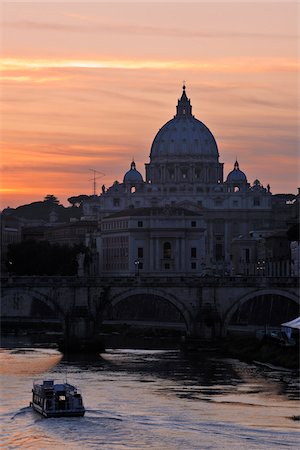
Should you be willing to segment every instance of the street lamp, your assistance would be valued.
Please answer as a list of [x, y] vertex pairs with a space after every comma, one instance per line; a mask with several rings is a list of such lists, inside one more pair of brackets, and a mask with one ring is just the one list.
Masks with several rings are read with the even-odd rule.
[[135, 275], [138, 276], [139, 276], [139, 266], [140, 262], [137, 258], [134, 262], [135, 266]]

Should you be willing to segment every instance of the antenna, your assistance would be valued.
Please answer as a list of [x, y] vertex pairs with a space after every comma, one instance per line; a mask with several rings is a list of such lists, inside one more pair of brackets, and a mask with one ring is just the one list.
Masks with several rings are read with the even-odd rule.
[[[93, 194], [95, 197], [96, 193], [96, 180], [102, 178], [102, 176], [105, 176], [105, 174], [101, 172], [96, 170], [97, 169], [88, 169], [93, 172], [93, 178], [88, 181], [93, 181]], [[97, 176], [96, 178], [96, 174], [100, 174], [100, 176]]]

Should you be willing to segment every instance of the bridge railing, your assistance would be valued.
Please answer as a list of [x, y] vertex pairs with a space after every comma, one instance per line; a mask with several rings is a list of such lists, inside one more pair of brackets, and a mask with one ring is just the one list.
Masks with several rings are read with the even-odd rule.
[[287, 277], [300, 275], [295, 273], [295, 268], [291, 262], [287, 260], [279, 261], [262, 261], [264, 260], [250, 263], [241, 262], [237, 265], [231, 269], [232, 275], [242, 275], [260, 277]]
[[218, 287], [227, 286], [257, 286], [266, 284], [275, 286], [278, 285], [296, 287], [298, 283], [298, 277], [286, 276], [267, 276], [265, 272], [260, 272], [259, 275], [246, 274], [230, 275], [221, 276], [217, 274], [204, 276], [196, 275], [176, 275], [172, 276], [158, 275], [142, 275], [138, 277], [134, 276], [107, 276], [103, 277], [95, 276], [67, 276], [63, 277], [53, 276], [19, 276], [1, 277], [1, 283], [2, 287], [32, 287], [36, 286], [75, 287], [103, 287], [101, 288], [116, 286], [146, 286], [150, 287], [167, 286], [214, 286]]

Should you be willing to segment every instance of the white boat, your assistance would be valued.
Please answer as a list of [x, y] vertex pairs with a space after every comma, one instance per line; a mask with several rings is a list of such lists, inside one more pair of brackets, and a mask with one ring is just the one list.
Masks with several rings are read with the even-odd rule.
[[32, 397], [32, 402], [30, 402], [30, 406], [36, 411], [45, 417], [79, 417], [84, 415], [85, 411], [81, 395], [76, 387], [66, 382], [55, 384], [53, 380], [45, 380], [41, 383], [37, 382], [33, 382]]

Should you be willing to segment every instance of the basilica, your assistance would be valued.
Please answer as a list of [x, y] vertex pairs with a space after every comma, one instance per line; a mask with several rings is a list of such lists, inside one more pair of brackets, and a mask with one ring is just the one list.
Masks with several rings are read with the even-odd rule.
[[246, 174], [241, 170], [238, 160], [234, 161], [232, 170], [224, 177], [223, 163], [219, 161], [218, 145], [212, 133], [207, 126], [193, 115], [191, 102], [183, 85], [182, 94], [177, 104], [175, 116], [161, 127], [153, 141], [150, 152], [150, 160], [145, 165], [145, 173], [132, 161], [121, 182], [116, 181], [108, 188], [102, 186], [102, 193], [91, 197], [83, 204], [85, 220], [97, 220], [100, 226], [97, 232], [88, 235], [87, 244], [93, 251], [97, 261], [94, 265], [94, 274], [129, 275], [174, 274], [203, 276], [212, 272], [220, 271], [229, 274], [237, 270], [233, 263], [257, 263], [257, 247], [248, 242], [253, 236], [260, 236], [268, 230], [272, 221], [272, 197], [269, 184], [265, 188], [258, 179], [249, 184]]

